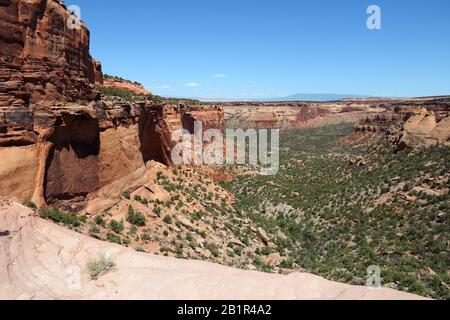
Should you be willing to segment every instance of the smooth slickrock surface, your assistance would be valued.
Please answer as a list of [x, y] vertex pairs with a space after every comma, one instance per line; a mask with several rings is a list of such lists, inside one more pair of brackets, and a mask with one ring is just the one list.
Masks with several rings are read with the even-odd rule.
[[[154, 256], [100, 241], [81, 235], [34, 216], [29, 209], [7, 200], [0, 200], [0, 229], [10, 234], [0, 236], [0, 299], [238, 299], [421, 299], [417, 296], [389, 289], [369, 289], [365, 287], [352, 286], [328, 281], [320, 277], [308, 274], [296, 273], [287, 276], [239, 270], [204, 262], [183, 260]], [[95, 281], [91, 281], [86, 267], [87, 263], [101, 253], [115, 256], [116, 268]], [[80, 285], [77, 289], [77, 270], [80, 270]]]

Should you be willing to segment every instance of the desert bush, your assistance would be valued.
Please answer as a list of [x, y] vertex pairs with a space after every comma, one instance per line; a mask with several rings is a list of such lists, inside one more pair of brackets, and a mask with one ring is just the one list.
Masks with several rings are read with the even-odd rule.
[[139, 211], [135, 211], [132, 206], [129, 206], [128, 210], [127, 221], [132, 224], [138, 226], [145, 226], [146, 224], [146, 219], [144, 215], [140, 212]]
[[171, 216], [170, 215], [166, 215], [163, 219], [163, 222], [170, 225], [171, 224], [173, 223], [173, 220]]
[[112, 233], [108, 233], [107, 236], [107, 240], [112, 243], [121, 244], [122, 244], [122, 242], [120, 236], [117, 235]]
[[159, 206], [155, 206], [152, 210], [152, 212], [159, 216], [160, 216], [161, 212], [161, 208]]
[[217, 257], [221, 254], [219, 252], [219, 248], [216, 244], [212, 243], [205, 242], [204, 245], [205, 249], [209, 250], [211, 254], [215, 257]]
[[123, 196], [123, 197], [129, 200], [131, 199], [131, 195], [130, 191], [126, 191], [122, 194]]
[[35, 211], [37, 210], [37, 206], [34, 202], [30, 201], [27, 203], [27, 207]]
[[92, 235], [97, 235], [100, 231], [100, 230], [96, 225], [92, 225], [89, 231], [89, 233]]
[[141, 240], [146, 241], [152, 241], [152, 237], [151, 236], [148, 232], [144, 232], [141, 236]]
[[97, 225], [104, 226], [106, 225], [106, 223], [104, 219], [101, 215], [99, 215], [95, 217], [94, 220], [94, 221]]
[[120, 222], [113, 219], [113, 220], [110, 221], [109, 226], [111, 230], [117, 233], [121, 233], [124, 229], [123, 221], [120, 221]]
[[58, 209], [54, 208], [49, 208], [51, 209], [41, 210], [40, 213], [39, 213], [41, 217], [50, 219], [51, 220], [58, 223], [62, 223], [65, 225], [76, 227], [80, 226], [80, 222], [77, 216], [76, 215], [63, 212]]
[[92, 280], [96, 280], [102, 275], [106, 273], [115, 267], [116, 265], [113, 257], [105, 255], [106, 254], [102, 254], [95, 258], [95, 259], [88, 262], [87, 266], [90, 276]]

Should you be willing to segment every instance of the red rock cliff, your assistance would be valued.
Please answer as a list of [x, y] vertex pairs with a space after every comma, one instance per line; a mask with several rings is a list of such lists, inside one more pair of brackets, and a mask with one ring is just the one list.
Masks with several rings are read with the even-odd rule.
[[80, 22], [80, 28], [69, 29], [67, 22], [71, 14], [63, 4], [56, 0], [0, 0], [0, 107], [21, 106], [27, 107], [31, 104], [53, 102], [60, 100], [66, 101], [87, 100], [94, 98], [93, 89], [93, 82], [102, 80], [101, 67], [89, 54], [90, 34], [84, 23]]
[[104, 101], [94, 93], [94, 83], [102, 83], [103, 79], [100, 63], [92, 59], [89, 53], [89, 30], [81, 23], [80, 28], [70, 29], [67, 23], [70, 13], [64, 5], [55, 0], [0, 0], [0, 194], [22, 202], [33, 201], [40, 206], [64, 202], [81, 207], [85, 198], [108, 185], [114, 184], [114, 189], [128, 188], [142, 176], [142, 169], [148, 161], [156, 161], [171, 166], [172, 132], [183, 127], [190, 128], [195, 120], [204, 121], [207, 128], [215, 127], [223, 130], [223, 111], [219, 108], [205, 108], [149, 102], [130, 103], [123, 101]]

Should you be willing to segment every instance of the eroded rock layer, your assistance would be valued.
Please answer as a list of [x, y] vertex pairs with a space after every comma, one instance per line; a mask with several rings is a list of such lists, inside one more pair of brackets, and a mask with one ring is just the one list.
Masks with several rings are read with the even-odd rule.
[[235, 127], [268, 128], [301, 128], [316, 127], [335, 124], [345, 122], [351, 122], [355, 123], [365, 118], [370, 115], [380, 113], [384, 111], [383, 106], [369, 104], [361, 102], [355, 103], [344, 103], [340, 102], [332, 103], [320, 103], [287, 102], [283, 103], [232, 103], [224, 104], [225, 116], [226, 126]]
[[179, 129], [192, 130], [194, 120], [204, 121], [207, 127], [223, 130], [223, 112], [220, 108], [206, 109], [182, 106], [171, 106], [163, 104], [131, 104], [119, 102], [114, 103], [98, 101], [87, 106], [69, 105], [62, 107], [32, 107], [30, 111], [0, 113], [3, 118], [3, 130], [0, 134], [0, 157], [2, 165], [0, 167], [0, 194], [22, 202], [31, 200], [40, 205], [70, 200], [84, 200], [88, 194], [131, 174], [152, 160], [168, 165], [172, 165], [171, 152], [175, 143], [172, 139], [172, 133]]
[[102, 79], [100, 63], [92, 59], [89, 50], [90, 33], [82, 21], [74, 27], [68, 24], [69, 18], [73, 17], [65, 5], [56, 0], [1, 0], [0, 5], [0, 107], [28, 107], [32, 104], [60, 101], [94, 100], [96, 94], [93, 89], [94, 81]]
[[367, 133], [375, 133], [384, 134], [388, 140], [392, 142], [396, 146], [398, 150], [420, 148], [438, 144], [445, 145], [450, 145], [450, 103], [425, 103], [418, 105], [399, 105], [390, 107], [384, 112], [367, 118], [360, 123], [355, 128], [356, 132]]
[[93, 59], [89, 52], [90, 33], [84, 23], [73, 19], [73, 15], [62, 2], [55, 0], [0, 0], [0, 194], [22, 202], [33, 201], [40, 206], [62, 201], [81, 202], [91, 193], [137, 172], [148, 161], [153, 160], [172, 166], [171, 153], [174, 143], [171, 139], [172, 132], [183, 127], [190, 131], [194, 120], [204, 121], [207, 126], [223, 130], [223, 111], [218, 108], [205, 109], [180, 105], [170, 105], [147, 102], [129, 103], [116, 98], [106, 103], [94, 89], [94, 83], [104, 84], [101, 64]]
[[116, 77], [107, 76], [105, 75], [102, 80], [97, 81], [100, 85], [106, 88], [112, 88], [119, 89], [131, 92], [135, 94], [142, 95], [147, 95], [151, 94], [151, 92], [144, 88], [142, 84], [135, 82], [133, 82]]

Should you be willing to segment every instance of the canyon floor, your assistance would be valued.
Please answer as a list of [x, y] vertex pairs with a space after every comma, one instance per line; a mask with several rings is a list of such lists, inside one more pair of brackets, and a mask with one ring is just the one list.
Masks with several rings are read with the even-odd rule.
[[[372, 289], [331, 282], [317, 276], [301, 273], [294, 273], [287, 276], [240, 270], [204, 262], [154, 256], [117, 245], [100, 241], [67, 229], [37, 217], [33, 211], [21, 205], [2, 199], [0, 205], [0, 220], [3, 232], [0, 238], [0, 299], [233, 299], [237, 300], [244, 299], [421, 299], [417, 296], [388, 289]], [[102, 254], [113, 256], [115, 267], [95, 281], [91, 279], [87, 266], [89, 262]]]

